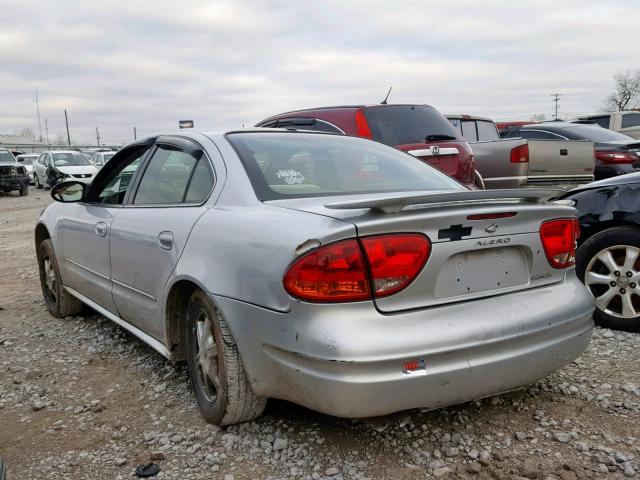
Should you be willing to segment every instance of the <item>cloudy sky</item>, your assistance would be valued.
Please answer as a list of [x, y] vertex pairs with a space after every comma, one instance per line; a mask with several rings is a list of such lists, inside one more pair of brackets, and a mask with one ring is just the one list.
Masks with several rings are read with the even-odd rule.
[[637, 1], [565, 1], [343, 0], [288, 1], [274, 0], [236, 1], [158, 0], [146, 2], [134, 0], [92, 1], [0, 0], [0, 133], [17, 133], [23, 128], [38, 130], [33, 92], [39, 90], [41, 117], [48, 120], [50, 138], [64, 131], [64, 108], [68, 111], [72, 138], [80, 142], [95, 141], [95, 126], [100, 128], [104, 142], [127, 142], [133, 139], [132, 127], [137, 126], [138, 137], [177, 127], [178, 119], [194, 119], [197, 128], [215, 130], [253, 124], [271, 114], [297, 108], [338, 104], [379, 102], [392, 84], [391, 102], [430, 103], [442, 111], [481, 114], [500, 119], [520, 119], [553, 112], [552, 93], [561, 92], [560, 114], [568, 115], [598, 111], [613, 87], [612, 75], [619, 70], [640, 69], [640, 11]]

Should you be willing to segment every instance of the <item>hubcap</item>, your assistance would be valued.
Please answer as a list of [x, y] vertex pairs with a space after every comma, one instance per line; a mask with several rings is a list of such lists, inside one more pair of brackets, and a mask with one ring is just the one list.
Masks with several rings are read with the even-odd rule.
[[54, 301], [56, 300], [56, 283], [57, 281], [54, 269], [51, 266], [51, 262], [49, 257], [44, 257], [43, 261], [45, 278], [45, 282], [48, 290]]
[[196, 327], [194, 330], [197, 348], [196, 357], [197, 361], [198, 375], [203, 388], [203, 392], [209, 402], [214, 403], [217, 397], [220, 385], [219, 374], [218, 349], [213, 332], [213, 323], [207, 312], [203, 310], [197, 314]]
[[596, 307], [603, 312], [614, 317], [629, 319], [640, 316], [640, 289], [638, 285], [640, 278], [640, 249], [632, 246], [621, 245], [607, 248], [601, 251], [590, 260], [585, 273], [585, 282], [595, 299]]

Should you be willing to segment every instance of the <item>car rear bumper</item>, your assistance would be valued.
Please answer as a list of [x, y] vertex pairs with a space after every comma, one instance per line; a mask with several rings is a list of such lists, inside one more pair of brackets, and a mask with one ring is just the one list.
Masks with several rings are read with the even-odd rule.
[[[212, 299], [222, 311], [234, 335], [252, 386], [258, 395], [289, 400], [321, 412], [341, 417], [364, 417], [381, 415], [412, 408], [436, 408], [516, 389], [536, 381], [572, 361], [584, 351], [591, 337], [593, 300], [571, 269], [565, 283], [462, 303], [389, 315], [380, 314], [369, 301], [350, 304], [316, 305], [296, 302], [289, 313], [279, 313], [213, 294]], [[424, 369], [409, 375], [403, 372], [403, 364], [409, 361], [424, 362]]]

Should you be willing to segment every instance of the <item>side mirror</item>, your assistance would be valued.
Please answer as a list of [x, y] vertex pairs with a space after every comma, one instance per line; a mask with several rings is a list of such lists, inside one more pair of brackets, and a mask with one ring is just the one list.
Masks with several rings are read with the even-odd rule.
[[86, 184], [78, 181], [66, 181], [56, 184], [51, 190], [51, 197], [56, 201], [64, 203], [72, 203], [81, 201], [84, 197], [87, 186]]

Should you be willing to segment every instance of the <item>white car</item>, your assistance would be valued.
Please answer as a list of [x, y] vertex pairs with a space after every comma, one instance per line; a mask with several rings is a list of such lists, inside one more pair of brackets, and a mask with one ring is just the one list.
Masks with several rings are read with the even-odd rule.
[[96, 152], [90, 156], [90, 160], [93, 165], [100, 169], [114, 156], [116, 152], [110, 151], [104, 151], [102, 152]]
[[43, 152], [33, 166], [33, 177], [36, 188], [42, 188], [48, 186], [48, 171], [49, 167], [53, 168], [57, 178], [56, 183], [65, 180], [77, 180], [84, 183], [90, 183], [93, 179], [98, 170], [86, 157], [79, 152], [70, 150], [66, 151], [49, 151]]
[[16, 156], [16, 161], [24, 167], [27, 173], [31, 179], [31, 184], [35, 183], [34, 182], [34, 178], [33, 171], [34, 170], [33, 165], [37, 160], [40, 154], [21, 154]]

